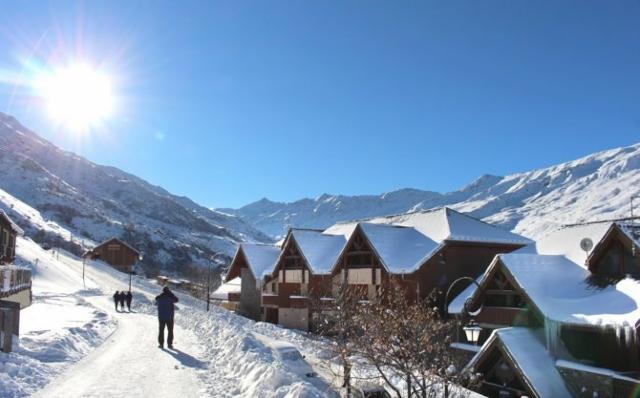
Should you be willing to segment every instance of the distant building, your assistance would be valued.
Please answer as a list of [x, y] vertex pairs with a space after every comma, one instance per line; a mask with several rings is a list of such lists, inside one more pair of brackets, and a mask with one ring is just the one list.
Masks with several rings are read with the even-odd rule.
[[132, 272], [134, 267], [140, 256], [140, 252], [123, 241], [114, 237], [103, 242], [84, 254], [84, 256], [95, 260], [101, 260], [109, 264], [120, 271], [128, 273]]

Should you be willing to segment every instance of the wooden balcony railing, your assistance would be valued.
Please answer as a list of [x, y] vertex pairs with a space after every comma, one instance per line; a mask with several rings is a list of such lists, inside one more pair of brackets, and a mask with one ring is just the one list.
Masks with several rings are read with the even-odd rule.
[[0, 266], [0, 297], [5, 297], [16, 293], [23, 290], [27, 290], [31, 288], [31, 271], [27, 268], [10, 265]]

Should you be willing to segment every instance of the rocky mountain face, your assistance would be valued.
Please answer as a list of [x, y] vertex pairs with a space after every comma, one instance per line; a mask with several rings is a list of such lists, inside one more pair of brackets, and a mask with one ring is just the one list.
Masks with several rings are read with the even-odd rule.
[[[340, 221], [403, 213], [443, 206], [448, 206], [520, 234], [535, 238], [561, 225], [585, 221], [624, 217], [630, 215], [630, 196], [640, 194], [640, 143], [632, 146], [603, 151], [572, 161], [533, 171], [509, 175], [504, 177], [485, 175], [457, 191], [442, 193], [412, 189], [403, 189], [379, 195], [347, 196], [326, 194], [314, 199], [303, 199], [289, 203], [279, 203], [263, 199], [238, 209], [219, 209], [226, 213], [238, 216], [263, 232], [275, 237], [282, 236], [289, 226], [323, 228]], [[640, 200], [638, 198], [636, 215], [640, 215]]]
[[[153, 274], [161, 271], [179, 275], [198, 266], [206, 265], [214, 254], [221, 253], [218, 259], [232, 255], [237, 243], [246, 241], [269, 242], [270, 238], [252, 227], [240, 218], [205, 208], [184, 197], [178, 197], [133, 175], [112, 167], [100, 166], [72, 153], [63, 151], [26, 128], [13, 118], [0, 113], [0, 188], [6, 193], [0, 197], [0, 208], [4, 208], [34, 239], [67, 246], [70, 250], [79, 251], [113, 236], [121, 237], [145, 253], [142, 265], [146, 273]], [[25, 204], [39, 214], [16, 211]]]

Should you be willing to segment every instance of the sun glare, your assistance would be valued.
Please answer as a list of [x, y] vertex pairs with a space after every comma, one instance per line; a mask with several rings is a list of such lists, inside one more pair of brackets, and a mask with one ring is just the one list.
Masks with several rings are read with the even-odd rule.
[[39, 95], [44, 101], [49, 112], [56, 122], [77, 131], [85, 131], [104, 123], [113, 111], [114, 101], [111, 84], [109, 77], [95, 69], [83, 64], [78, 64], [66, 68], [55, 70], [40, 77], [36, 82], [36, 89]]

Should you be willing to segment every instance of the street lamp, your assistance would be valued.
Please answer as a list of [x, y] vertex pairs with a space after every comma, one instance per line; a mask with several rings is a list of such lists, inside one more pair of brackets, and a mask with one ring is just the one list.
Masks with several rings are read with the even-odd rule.
[[467, 340], [475, 345], [477, 345], [482, 328], [473, 320], [471, 320], [468, 325], [463, 327]]
[[[482, 328], [472, 318], [467, 325], [463, 327], [467, 340], [475, 345], [477, 345]], [[449, 303], [448, 298], [451, 291], [454, 286], [459, 282], [464, 280], [469, 281], [475, 284], [479, 290], [480, 286], [477, 281], [473, 278], [469, 277], [460, 277], [453, 282], [449, 287], [446, 293], [445, 298], [445, 312], [448, 317], [448, 307]], [[470, 316], [469, 309], [471, 298], [470, 297], [465, 300], [463, 307], [463, 313]]]

